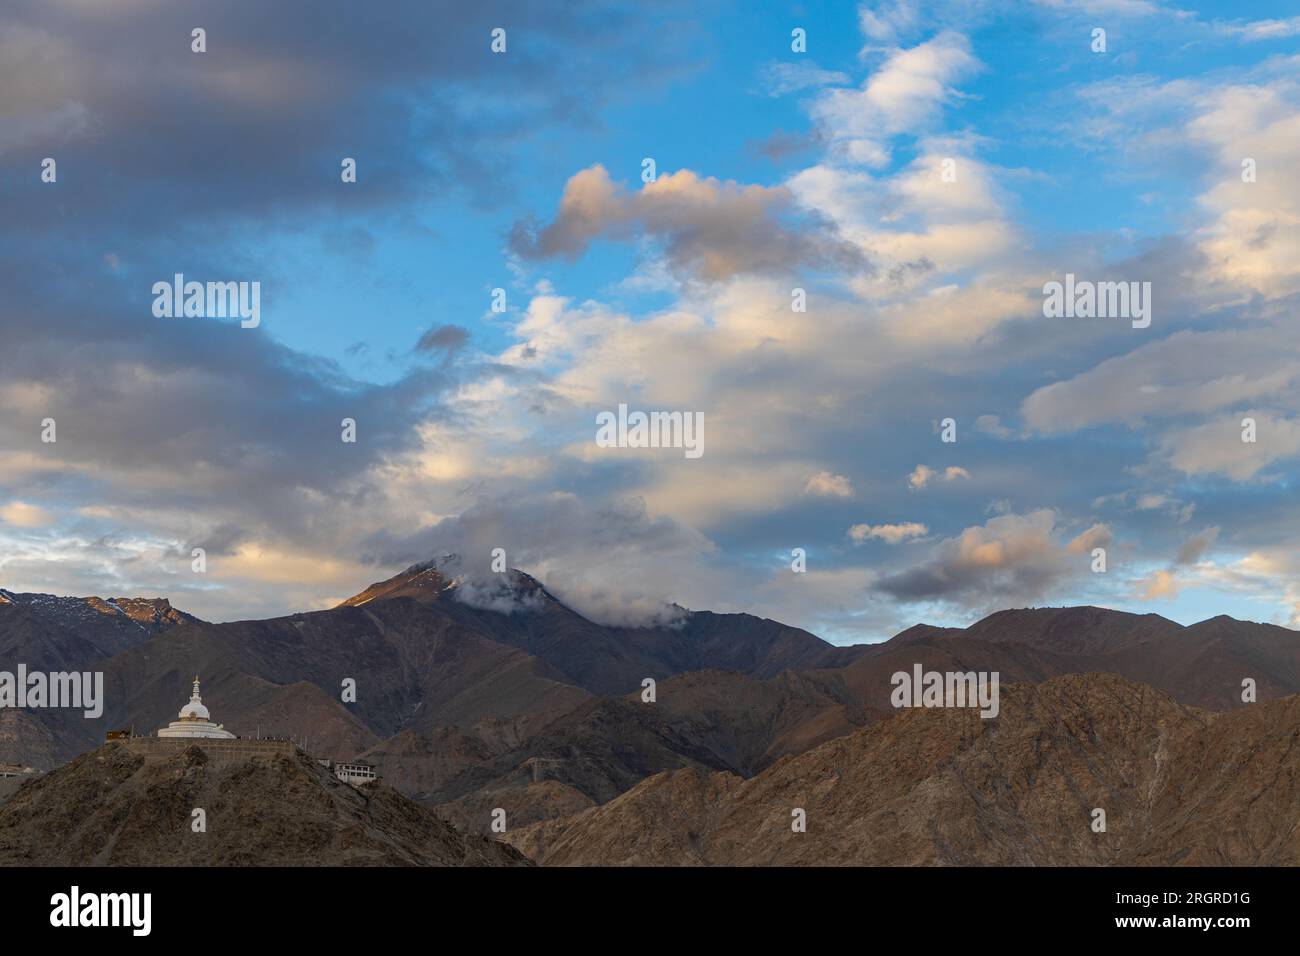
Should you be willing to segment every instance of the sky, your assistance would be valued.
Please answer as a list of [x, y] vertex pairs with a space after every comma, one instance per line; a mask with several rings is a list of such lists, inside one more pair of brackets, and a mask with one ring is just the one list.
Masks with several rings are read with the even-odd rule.
[[[493, 549], [602, 624], [672, 622], [681, 607], [762, 614], [841, 643], [881, 640], [918, 621], [961, 627], [1003, 607], [1092, 604], [1194, 622], [1220, 614], [1300, 628], [1300, 324], [1300, 17], [1293, 3], [1201, 4], [1131, 0], [922, 2], [394, 3], [9, 0], [0, 22], [0, 588], [74, 595], [157, 596], [213, 622], [326, 608], [412, 563], [455, 552], [466, 576], [490, 580]], [[215, 315], [155, 316], [153, 286], [181, 273], [187, 280], [260, 283], [260, 324]], [[620, 407], [702, 417], [703, 454], [598, 443], [597, 417]], [[1149, 289], [1149, 319], [1048, 314], [1045, 289], [1067, 278]]]

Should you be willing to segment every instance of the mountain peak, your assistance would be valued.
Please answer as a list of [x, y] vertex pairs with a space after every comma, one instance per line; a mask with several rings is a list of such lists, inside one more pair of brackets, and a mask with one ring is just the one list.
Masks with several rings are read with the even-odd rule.
[[378, 599], [389, 599], [401, 597], [408, 597], [424, 601], [438, 599], [442, 593], [452, 586], [453, 580], [439, 568], [446, 568], [445, 559], [435, 559], [430, 561], [413, 564], [401, 572], [387, 579], [373, 583], [362, 591], [340, 603], [339, 607], [357, 607]]
[[445, 572], [449, 571], [453, 573], [461, 566], [462, 560], [459, 554], [453, 553], [446, 553], [425, 561], [414, 563], [401, 572], [404, 575], [415, 575], [431, 571], [438, 572]]
[[936, 638], [948, 636], [958, 636], [963, 632], [960, 628], [936, 626], [921, 622], [913, 625], [899, 632], [883, 644], [894, 646], [922, 641], [931, 638]]
[[69, 627], [81, 625], [104, 623], [133, 624], [143, 630], [155, 631], [179, 624], [199, 621], [196, 617], [173, 607], [167, 598], [120, 597], [114, 598], [58, 596], [44, 593], [21, 593], [0, 589], [0, 605], [24, 608], [42, 618]]
[[1089, 605], [1076, 606], [1008, 609], [993, 613], [968, 627], [964, 633], [965, 637], [1009, 644], [1024, 644], [1041, 650], [1083, 653], [1103, 653], [1184, 631], [1181, 625], [1153, 613], [1137, 614]]
[[339, 606], [360, 606], [378, 599], [409, 598], [424, 602], [440, 600], [444, 594], [453, 595], [463, 603], [484, 609], [505, 611], [530, 609], [539, 610], [545, 605], [560, 603], [539, 581], [527, 573], [514, 569], [496, 573], [484, 567], [481, 574], [468, 573], [465, 561], [458, 554], [445, 554], [429, 560], [415, 563], [388, 579], [372, 584], [360, 593], [342, 602]]

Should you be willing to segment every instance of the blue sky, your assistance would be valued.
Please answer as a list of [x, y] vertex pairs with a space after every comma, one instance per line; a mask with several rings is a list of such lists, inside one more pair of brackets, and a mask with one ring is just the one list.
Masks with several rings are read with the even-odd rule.
[[[495, 546], [593, 618], [635, 622], [672, 616], [666, 605], [754, 611], [841, 641], [878, 640], [918, 620], [961, 625], [1007, 605], [1096, 603], [1192, 622], [1221, 613], [1297, 626], [1295, 467], [1300, 450], [1300, 341], [1295, 320], [1300, 242], [1300, 19], [1292, 4], [1168, 4], [1138, 0], [940, 3], [483, 4], [394, 4], [381, 18], [355, 4], [205, 5], [131, 0], [108, 15], [77, 0], [15, 3], [0, 21], [0, 262], [8, 294], [0, 409], [0, 587], [62, 593], [157, 594], [214, 621], [327, 606], [409, 562], [456, 550], [474, 575]], [[597, 448], [594, 416], [617, 405], [703, 413], [708, 450], [696, 461], [665, 449]], [[151, 285], [174, 275], [262, 283], [262, 324], [254, 330], [220, 318], [155, 319]], [[1152, 324], [1044, 317], [1042, 286], [1069, 273], [1092, 280], [1152, 283]], [[359, 422], [355, 446], [338, 441], [342, 416]], [[58, 443], [38, 440], [45, 416], [59, 420]], [[357, 159], [357, 183], [340, 182], [341, 158]], [[793, 288], [807, 289], [808, 312], [789, 311]], [[58, 159], [57, 182], [40, 181], [43, 158]], [[507, 29], [506, 53], [488, 49], [495, 26]], [[957, 442], [941, 442], [939, 422], [956, 419]], [[207, 51], [190, 50], [193, 27], [207, 29]], [[790, 570], [793, 548], [808, 552], [807, 573]], [[1257, 161], [1257, 181], [1241, 182], [1243, 157]], [[506, 289], [507, 312], [488, 309], [496, 287]], [[1257, 442], [1239, 439], [1245, 417], [1258, 423]], [[201, 576], [189, 564], [195, 546], [210, 559]], [[642, 183], [643, 158], [655, 159], [657, 181]], [[794, 28], [806, 30], [807, 52], [791, 51]]]

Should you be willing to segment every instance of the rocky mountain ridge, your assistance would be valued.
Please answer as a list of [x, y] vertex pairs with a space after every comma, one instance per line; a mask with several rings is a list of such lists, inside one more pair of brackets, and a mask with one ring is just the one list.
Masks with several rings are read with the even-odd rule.
[[[1254, 680], [1261, 703], [1300, 692], [1300, 634], [1285, 628], [1217, 618], [1187, 628], [1160, 617], [1089, 607], [1000, 611], [964, 629], [917, 625], [879, 644], [837, 648], [797, 628], [741, 614], [682, 611], [670, 627], [606, 628], [569, 609], [534, 579], [516, 571], [470, 591], [445, 558], [413, 566], [331, 609], [266, 620], [211, 624], [187, 616], [140, 638], [107, 655], [101, 632], [82, 634], [31, 604], [0, 606], [0, 660], [44, 661], [50, 669], [92, 667], [105, 673], [106, 712], [98, 722], [62, 711], [0, 710], [0, 760], [52, 768], [102, 743], [105, 730], [125, 726], [147, 735], [173, 718], [197, 671], [215, 717], [237, 734], [292, 736], [318, 756], [373, 761], [387, 783], [468, 831], [487, 832], [492, 809], [504, 807], [514, 829], [606, 807], [663, 773], [728, 774], [741, 781], [759, 778], [778, 765], [897, 716], [890, 702], [891, 675], [917, 667], [944, 672], [997, 671], [1004, 683], [1041, 684], [1066, 675], [1102, 672], [1149, 685], [1182, 706], [1217, 712], [1242, 709], [1242, 680]], [[344, 701], [341, 688], [355, 680], [356, 699]], [[655, 681], [653, 700], [642, 695], [646, 677]], [[99, 621], [119, 618], [90, 608]]]

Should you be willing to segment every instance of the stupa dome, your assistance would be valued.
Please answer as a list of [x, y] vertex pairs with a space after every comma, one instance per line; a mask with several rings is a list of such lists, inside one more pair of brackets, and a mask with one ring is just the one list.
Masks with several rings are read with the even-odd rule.
[[179, 712], [179, 719], [210, 720], [210, 713], [207, 707], [202, 704], [199, 688], [199, 680], [197, 674], [194, 681], [192, 695], [190, 700]]
[[235, 735], [225, 730], [223, 726], [212, 722], [208, 708], [201, 701], [199, 679], [196, 675], [194, 680], [192, 695], [189, 702], [179, 711], [178, 720], [171, 722], [169, 726], [158, 731], [158, 737], [197, 737], [227, 739], [233, 739]]

